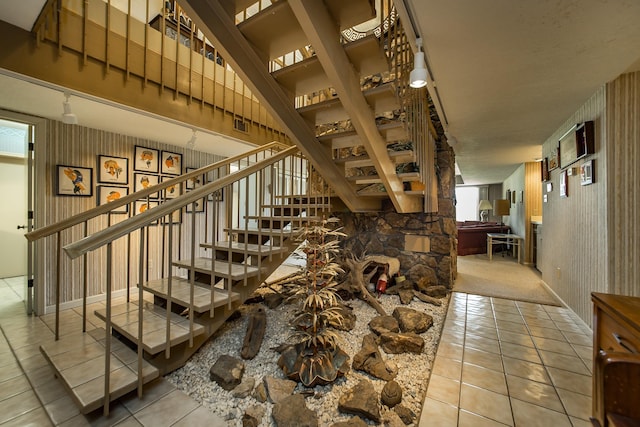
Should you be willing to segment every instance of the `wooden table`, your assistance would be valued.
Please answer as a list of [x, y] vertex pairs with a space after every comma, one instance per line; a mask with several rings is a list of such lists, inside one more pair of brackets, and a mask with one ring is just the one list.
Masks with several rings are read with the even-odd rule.
[[492, 252], [493, 245], [500, 244], [504, 244], [511, 245], [515, 251], [517, 249], [517, 255], [518, 263], [522, 262], [521, 261], [521, 247], [523, 242], [523, 238], [519, 236], [514, 234], [500, 233], [487, 233], [487, 251], [490, 262], [492, 259]]

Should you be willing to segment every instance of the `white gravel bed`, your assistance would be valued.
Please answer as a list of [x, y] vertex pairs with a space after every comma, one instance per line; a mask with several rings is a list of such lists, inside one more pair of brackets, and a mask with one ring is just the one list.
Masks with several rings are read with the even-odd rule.
[[[256, 385], [266, 376], [285, 378], [277, 363], [279, 355], [273, 348], [287, 341], [292, 332], [289, 323], [294, 307], [285, 303], [273, 311], [260, 304], [240, 306], [241, 318], [228, 322], [181, 368], [167, 375], [166, 379], [220, 417], [227, 420], [229, 426], [242, 426], [242, 417], [247, 407], [260, 404], [266, 410], [260, 426], [274, 426], [271, 414], [273, 404], [268, 402], [262, 403], [250, 396], [243, 399], [237, 399], [209, 378], [209, 370], [219, 357], [226, 354], [240, 359], [240, 353], [246, 330], [249, 314], [259, 307], [264, 307], [267, 317], [267, 327], [263, 343], [257, 356], [251, 360], [244, 360], [245, 368], [243, 380], [250, 376], [255, 379]], [[426, 388], [449, 301], [448, 297], [443, 299], [443, 305], [439, 307], [414, 299], [406, 307], [431, 314], [434, 324], [427, 332], [420, 334], [426, 342], [422, 354], [387, 354], [380, 348], [384, 360], [394, 363], [398, 368], [396, 380], [403, 389], [402, 404], [415, 413], [417, 424], [426, 392]], [[320, 426], [329, 426], [336, 422], [348, 420], [352, 415], [340, 413], [337, 408], [340, 396], [361, 379], [368, 379], [379, 394], [386, 382], [375, 378], [363, 372], [351, 369], [346, 376], [329, 385], [314, 387], [315, 395], [306, 399], [307, 406], [316, 412]], [[368, 326], [369, 321], [379, 313], [360, 299], [344, 302], [351, 307], [357, 319], [354, 329], [347, 332], [337, 331], [341, 339], [340, 346], [350, 357], [350, 364], [361, 347], [363, 337], [371, 332]], [[379, 301], [390, 316], [396, 306], [401, 306], [397, 295], [382, 295]], [[294, 392], [306, 389], [299, 383]], [[388, 409], [383, 404], [381, 414]]]

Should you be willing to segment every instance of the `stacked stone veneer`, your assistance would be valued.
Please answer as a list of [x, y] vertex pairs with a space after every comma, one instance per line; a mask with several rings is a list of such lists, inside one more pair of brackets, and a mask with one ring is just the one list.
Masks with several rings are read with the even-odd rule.
[[[445, 141], [436, 143], [438, 192], [438, 213], [421, 213], [397, 214], [390, 201], [383, 204], [383, 211], [368, 213], [334, 212], [341, 220], [348, 237], [343, 240], [345, 253], [357, 256], [379, 254], [398, 258], [400, 262], [400, 273], [415, 282], [426, 279], [431, 285], [443, 285], [451, 289], [457, 273], [457, 234], [454, 199], [455, 193], [455, 154]], [[416, 240], [429, 242], [422, 251], [408, 250], [407, 240]]]

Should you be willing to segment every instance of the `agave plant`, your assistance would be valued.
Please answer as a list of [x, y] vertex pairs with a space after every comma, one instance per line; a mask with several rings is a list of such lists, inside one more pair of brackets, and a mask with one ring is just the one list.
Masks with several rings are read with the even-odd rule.
[[290, 299], [299, 305], [291, 321], [295, 331], [292, 337], [297, 343], [287, 348], [277, 362], [288, 378], [298, 381], [309, 387], [332, 382], [339, 376], [348, 372], [349, 356], [340, 349], [337, 342], [338, 338], [331, 325], [340, 325], [343, 320], [336, 291], [336, 276], [344, 271], [333, 261], [339, 250], [339, 238], [347, 235], [334, 226], [339, 220], [335, 218], [329, 218], [303, 227], [298, 232], [298, 239], [303, 242], [302, 248], [307, 258], [303, 279], [294, 284], [295, 288]]

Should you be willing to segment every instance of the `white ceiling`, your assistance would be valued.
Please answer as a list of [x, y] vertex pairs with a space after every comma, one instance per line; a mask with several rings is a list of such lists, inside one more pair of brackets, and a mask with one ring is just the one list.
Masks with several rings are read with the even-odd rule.
[[[428, 61], [446, 117], [445, 128], [458, 141], [454, 145], [458, 164], [466, 184], [502, 183], [521, 163], [541, 158], [541, 144], [604, 83], [631, 69], [640, 69], [640, 0], [405, 0], [416, 19], [416, 30], [423, 38]], [[106, 101], [93, 99], [81, 94], [72, 94], [71, 104], [82, 125], [184, 146], [193, 133], [189, 125], [173, 122]], [[0, 71], [0, 107], [59, 120], [62, 112], [63, 90], [44, 83], [19, 80]], [[0, 19], [29, 30], [46, 0], [22, 0], [0, 10]], [[225, 155], [232, 155], [249, 148], [248, 144], [200, 128], [195, 149]]]

